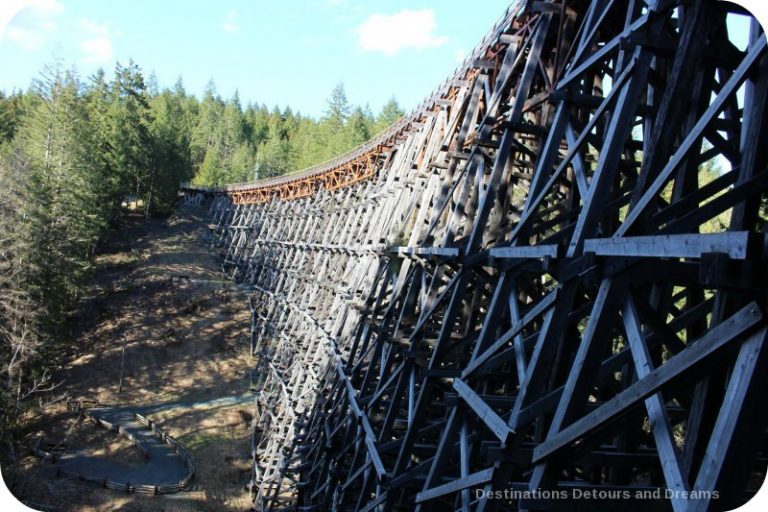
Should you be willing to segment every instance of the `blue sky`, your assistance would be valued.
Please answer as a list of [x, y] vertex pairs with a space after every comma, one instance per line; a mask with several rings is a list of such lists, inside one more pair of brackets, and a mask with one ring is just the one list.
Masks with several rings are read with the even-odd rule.
[[126, 62], [131, 56], [147, 74], [154, 71], [161, 86], [171, 86], [181, 74], [188, 91], [200, 95], [209, 79], [213, 79], [220, 94], [227, 99], [238, 89], [242, 103], [254, 102], [290, 106], [308, 115], [322, 115], [331, 90], [338, 81], [344, 82], [349, 100], [356, 105], [368, 103], [375, 113], [393, 94], [405, 109], [413, 108], [456, 67], [506, 9], [509, 0], [481, 0], [468, 9], [465, 2], [457, 0], [388, 1], [358, 0], [293, 0], [289, 2], [233, 0], [210, 1], [134, 0], [130, 3], [86, 0], [27, 0], [32, 3], [11, 20], [0, 40], [0, 90], [26, 89], [45, 64], [61, 59], [66, 65], [75, 65], [81, 76], [89, 75], [100, 66], [111, 72], [116, 61]]
[[[133, 0], [128, 2], [81, 0], [1, 0], [0, 13], [19, 1], [29, 5], [10, 20], [0, 39], [0, 90], [26, 89], [45, 65], [60, 59], [66, 66], [75, 66], [84, 78], [101, 66], [111, 73], [117, 60], [125, 63], [131, 57], [149, 74], [154, 71], [161, 86], [171, 86], [181, 74], [188, 92], [200, 95], [211, 78], [221, 96], [229, 99], [238, 89], [242, 104], [251, 102], [287, 106], [317, 117], [323, 114], [330, 91], [338, 81], [344, 82], [349, 100], [355, 104], [369, 104], [375, 113], [393, 94], [406, 110], [413, 108], [447, 76], [501, 16], [511, 0], [481, 0], [469, 8], [464, 0], [292, 0], [284, 2], [260, 0]], [[744, 17], [732, 16], [728, 23], [740, 47], [746, 45], [748, 26]], [[750, 7], [757, 8], [762, 0], [749, 0]]]

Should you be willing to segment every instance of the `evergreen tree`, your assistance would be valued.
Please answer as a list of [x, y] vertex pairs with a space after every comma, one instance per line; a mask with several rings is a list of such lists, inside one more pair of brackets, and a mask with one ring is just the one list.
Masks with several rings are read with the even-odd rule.
[[18, 398], [23, 394], [28, 374], [36, 370], [40, 360], [41, 336], [37, 331], [43, 312], [30, 293], [28, 282], [38, 269], [28, 260], [33, 251], [30, 227], [25, 216], [31, 189], [29, 177], [23, 157], [19, 153], [19, 148], [15, 147], [13, 153], [0, 160], [0, 363], [2, 367], [0, 378], [0, 401], [4, 405], [0, 410], [0, 442], [12, 450], [14, 438], [17, 432], [17, 421], [25, 405]]
[[258, 152], [260, 156], [259, 178], [264, 178], [278, 176], [286, 173], [292, 170], [293, 152], [286, 127], [286, 120], [277, 107], [276, 107], [270, 115], [268, 129], [269, 136], [266, 142], [262, 143], [259, 147]]
[[[223, 167], [222, 174], [224, 182], [237, 182], [243, 175], [244, 170], [241, 166], [246, 165], [250, 167], [251, 161], [248, 157], [252, 150], [247, 146], [245, 138], [245, 121], [239, 100], [239, 96], [236, 91], [234, 98], [225, 104], [220, 123], [215, 132], [215, 144], [220, 156], [220, 160]], [[233, 159], [235, 153], [238, 153], [237, 163]]]
[[85, 92], [84, 97], [85, 107], [90, 125], [91, 139], [93, 145], [92, 162], [92, 170], [94, 177], [98, 182], [97, 186], [100, 192], [99, 206], [103, 217], [113, 219], [118, 217], [125, 181], [120, 175], [116, 167], [116, 159], [113, 143], [112, 97], [104, 70], [100, 68], [91, 78], [90, 85]]
[[322, 161], [326, 152], [323, 142], [318, 135], [319, 130], [317, 122], [309, 118], [300, 118], [295, 132], [291, 138], [292, 144], [294, 151], [293, 168], [298, 170], [309, 167]]
[[339, 82], [333, 90], [328, 101], [328, 109], [324, 118], [321, 123], [320, 129], [318, 134], [323, 144], [324, 150], [322, 156], [324, 161], [344, 152], [348, 147], [345, 134], [344, 129], [350, 110], [350, 106], [347, 99], [343, 84]]
[[382, 110], [376, 119], [375, 132], [380, 132], [401, 118], [404, 114], [393, 95], [383, 107]]
[[146, 80], [139, 66], [131, 60], [125, 67], [118, 63], [112, 80], [100, 69], [83, 84], [74, 72], [64, 72], [58, 67], [47, 68], [31, 90], [0, 95], [0, 373], [0, 399], [5, 406], [0, 413], [0, 442], [12, 438], [16, 419], [26, 406], [24, 396], [31, 396], [47, 382], [46, 368], [58, 358], [67, 318], [76, 310], [90, 271], [93, 254], [110, 221], [117, 226], [122, 202], [128, 195], [145, 202], [144, 215], [170, 212], [176, 202], [179, 182], [193, 179], [195, 183], [218, 186], [228, 183], [275, 176], [305, 168], [338, 155], [368, 140], [376, 131], [394, 122], [403, 114], [393, 97], [375, 120], [369, 108], [351, 106], [341, 83], [332, 90], [325, 114], [319, 121], [288, 108], [269, 110], [265, 105], [249, 104], [244, 110], [237, 91], [229, 101], [223, 101], [210, 81], [201, 100], [187, 93], [180, 77], [171, 89], [161, 89], [152, 73]]
[[22, 199], [21, 207], [17, 212], [23, 219], [15, 238], [23, 249], [17, 256], [24, 271], [17, 285], [44, 313], [33, 329], [51, 340], [59, 339], [61, 325], [78, 299], [94, 244], [105, 227], [106, 221], [99, 203], [103, 174], [92, 171], [98, 162], [94, 157], [96, 144], [85, 103], [80, 94], [81, 86], [74, 75], [51, 67], [37, 85], [37, 100], [22, 124], [15, 140], [11, 171], [19, 182], [13, 194]]
[[354, 107], [349, 103], [342, 82], [334, 87], [328, 100], [328, 108], [320, 121], [304, 116], [288, 107], [282, 110], [276, 107], [270, 111], [266, 106], [250, 104], [245, 109], [241, 108], [238, 93], [226, 103], [217, 96], [213, 82], [209, 82], [202, 101], [187, 109], [192, 112], [197, 104], [197, 120], [192, 131], [191, 148], [195, 184], [214, 186], [252, 179], [258, 161], [260, 177], [270, 177], [312, 166], [346, 152], [370, 139], [373, 135], [401, 117], [403, 113], [394, 98], [390, 99], [376, 119], [368, 107]]
[[22, 112], [22, 97], [21, 93], [14, 93], [9, 96], [0, 91], [0, 146], [5, 142], [10, 142], [13, 138], [17, 129]]
[[356, 107], [349, 117], [346, 128], [345, 145], [345, 150], [351, 149], [363, 143], [371, 138], [373, 126], [372, 116], [369, 111], [367, 112], [360, 107]]
[[331, 129], [338, 130], [342, 129], [349, 115], [351, 108], [347, 99], [343, 83], [339, 82], [334, 88], [328, 101], [328, 108], [325, 120], [328, 125]]
[[161, 213], [170, 213], [175, 205], [179, 183], [189, 180], [192, 176], [192, 165], [190, 147], [190, 140], [191, 136], [185, 114], [185, 97], [177, 91], [173, 92], [165, 90], [152, 100], [153, 121], [151, 127], [151, 132], [153, 140], [153, 164], [157, 170], [153, 185], [152, 195], [155, 199], [155, 210]]
[[77, 305], [90, 268], [90, 259], [96, 242], [106, 226], [107, 216], [103, 207], [105, 172], [99, 146], [98, 120], [93, 117], [93, 104], [103, 92], [103, 75], [97, 75], [94, 86], [84, 95], [82, 85], [74, 74], [62, 72], [58, 67], [48, 67], [37, 82], [26, 112], [16, 132], [10, 154], [0, 162], [0, 231], [3, 238], [0, 250], [0, 354], [4, 374], [0, 386], [4, 406], [0, 418], [0, 435], [5, 440], [12, 435], [15, 420], [25, 407], [25, 398], [45, 388], [47, 381], [47, 364], [55, 360], [65, 335], [66, 320]]
[[267, 139], [269, 135], [269, 111], [265, 105], [255, 106], [250, 105], [246, 110], [244, 114], [245, 122], [246, 137], [252, 146], [256, 147]]
[[147, 94], [149, 98], [153, 98], [160, 94], [160, 87], [158, 79], [156, 73], [152, 70], [147, 77], [145, 82]]
[[152, 161], [153, 147], [150, 129], [152, 119], [146, 87], [142, 73], [137, 64], [130, 60], [128, 65], [124, 67], [118, 63], [116, 68], [112, 102], [113, 112], [113, 143], [118, 174], [130, 182], [122, 190], [133, 192], [137, 200], [143, 200], [145, 207], [145, 215], [148, 215], [152, 200], [152, 193], [156, 171]]
[[195, 183], [205, 185], [217, 185], [221, 183], [222, 175], [220, 169], [214, 169], [212, 165], [218, 165], [220, 159], [217, 154], [209, 156], [209, 153], [218, 152], [218, 148], [216, 144], [216, 131], [224, 111], [223, 103], [216, 93], [215, 85], [211, 80], [207, 85], [203, 99], [200, 104], [197, 122], [192, 132], [190, 146], [193, 165], [195, 169]]

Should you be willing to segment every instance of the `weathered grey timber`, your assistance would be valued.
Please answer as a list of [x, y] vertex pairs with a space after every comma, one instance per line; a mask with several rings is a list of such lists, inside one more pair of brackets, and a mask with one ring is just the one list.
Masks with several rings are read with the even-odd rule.
[[[729, 2], [664, 0], [516, 1], [461, 67], [411, 114], [350, 154], [293, 175], [208, 192], [186, 187], [187, 197], [203, 194], [210, 203], [215, 237], [225, 274], [252, 287], [252, 350], [257, 359], [252, 490], [259, 510], [676, 510], [724, 510], [748, 500], [765, 477], [768, 410], [766, 191], [768, 187], [768, 56], [763, 30], [752, 20], [747, 48], [737, 48], [725, 17], [745, 12]], [[627, 491], [627, 499], [593, 501], [576, 498], [579, 491]], [[712, 160], [722, 168], [714, 177], [704, 169]], [[494, 491], [518, 491], [496, 500]]]

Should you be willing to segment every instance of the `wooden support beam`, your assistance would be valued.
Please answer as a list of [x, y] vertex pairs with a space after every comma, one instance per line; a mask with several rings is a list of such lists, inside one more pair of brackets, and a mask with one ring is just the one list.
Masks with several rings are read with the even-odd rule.
[[[585, 505], [571, 494], [577, 490], [680, 491], [662, 505], [682, 511], [713, 506], [683, 497], [683, 491], [718, 491], [722, 507], [749, 498], [747, 470], [763, 478], [768, 461], [754, 458], [768, 449], [762, 434], [767, 430], [764, 334], [768, 326], [762, 311], [767, 286], [764, 194], [768, 191], [768, 152], [761, 144], [768, 130], [768, 52], [759, 24], [751, 22], [747, 51], [739, 51], [724, 19], [731, 6], [709, 2], [608, 0], [515, 2], [451, 76], [407, 116], [349, 153], [296, 173], [215, 190], [182, 187], [184, 201], [211, 209], [212, 246], [221, 254], [222, 271], [249, 292], [256, 415], [252, 443], [255, 510], [473, 510], [484, 512], [502, 509], [572, 510]], [[563, 491], [564, 500], [524, 499], [509, 504], [487, 497], [506, 489]], [[650, 502], [630, 497], [616, 508], [646, 510]], [[713, 162], [729, 162], [716, 174], [707, 167]]]
[[645, 378], [640, 380], [590, 414], [555, 434], [539, 445], [534, 451], [533, 462], [537, 463], [590, 432], [598, 429], [608, 421], [619, 416], [623, 412], [656, 392], [665, 385], [677, 378], [682, 377], [684, 373], [695, 367], [729, 343], [736, 341], [742, 333], [762, 320], [763, 315], [756, 303], [751, 303], [730, 318], [708, 332], [699, 340], [695, 342], [685, 351], [669, 359], [665, 364], [649, 373]]
[[589, 239], [585, 241], [584, 252], [593, 252], [599, 256], [655, 257], [662, 258], [700, 258], [707, 253], [721, 253], [726, 254], [733, 259], [747, 259], [750, 232], [746, 231], [717, 233], [622, 237], [602, 239]]

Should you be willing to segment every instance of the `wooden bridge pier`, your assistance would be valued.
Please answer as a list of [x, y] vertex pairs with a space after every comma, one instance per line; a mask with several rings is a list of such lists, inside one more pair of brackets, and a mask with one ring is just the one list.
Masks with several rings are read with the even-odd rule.
[[[724, 510], [748, 500], [765, 478], [767, 406], [766, 233], [768, 57], [764, 32], [753, 20], [747, 49], [737, 48], [725, 18], [746, 13], [729, 2], [663, 0], [516, 1], [455, 73], [412, 113], [353, 152], [299, 173], [219, 190], [211, 201], [212, 221], [226, 274], [253, 287], [252, 348], [257, 361], [258, 390], [253, 479], [254, 503], [262, 510], [487, 510], [623, 509]], [[584, 501], [591, 494], [615, 499]]]

